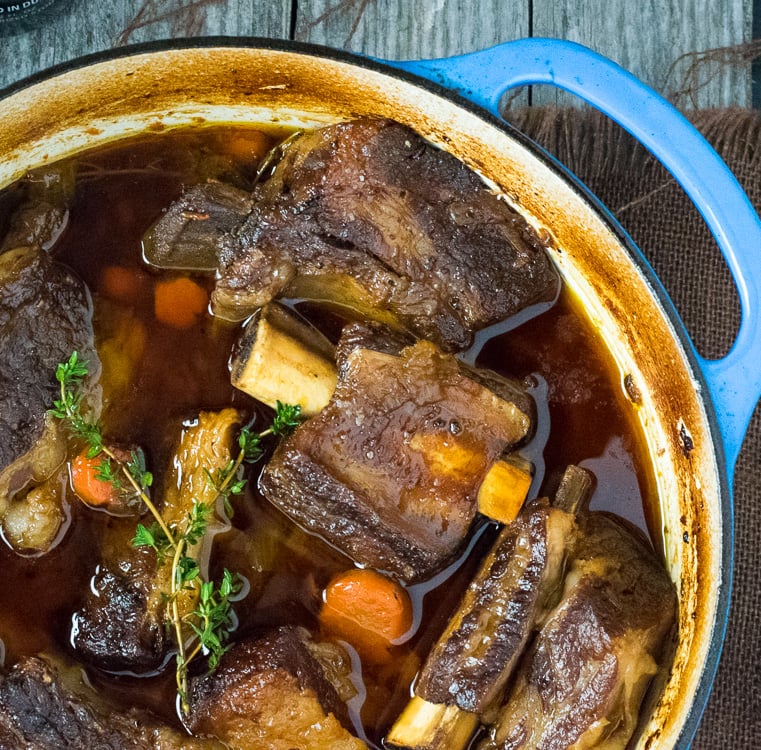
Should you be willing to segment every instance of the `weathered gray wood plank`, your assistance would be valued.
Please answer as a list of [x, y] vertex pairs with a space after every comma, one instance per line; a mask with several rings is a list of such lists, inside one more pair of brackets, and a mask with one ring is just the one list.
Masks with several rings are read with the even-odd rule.
[[[676, 93], [687, 84], [698, 83], [696, 97], [680, 96], [679, 103], [685, 106], [746, 106], [750, 104], [750, 70], [748, 64], [734, 65], [696, 62], [696, 58], [683, 55], [745, 43], [751, 36], [752, 0], [532, 0], [479, 0], [475, 2], [455, 0], [299, 0], [296, 38], [393, 59], [442, 56], [470, 51], [524, 36], [548, 36], [578, 41], [619, 62], [639, 78], [664, 93]], [[533, 102], [540, 104], [574, 101], [543, 86], [534, 91]], [[691, 70], [697, 78], [687, 78]]]
[[[661, 92], [672, 94], [690, 83], [699, 85], [695, 97], [679, 96], [681, 107], [750, 106], [750, 64], [740, 65], [701, 63], [694, 69], [698, 77], [692, 82], [685, 78], [696, 57], [682, 58], [687, 54], [742, 44], [751, 38], [752, 4], [749, 0], [587, 0], [533, 0], [533, 36], [557, 37], [580, 42], [615, 60], [639, 78]], [[542, 86], [534, 92], [533, 102], [549, 104], [567, 100]]]
[[68, 0], [69, 7], [52, 23], [30, 32], [0, 38], [0, 89], [35, 72], [82, 55], [128, 44], [161, 39], [216, 35], [242, 35], [287, 38], [290, 30], [291, 0]]
[[504, 41], [527, 36], [529, 31], [528, 0], [299, 0], [295, 35], [297, 39], [341, 48], [390, 59], [428, 58], [453, 55], [481, 49]]

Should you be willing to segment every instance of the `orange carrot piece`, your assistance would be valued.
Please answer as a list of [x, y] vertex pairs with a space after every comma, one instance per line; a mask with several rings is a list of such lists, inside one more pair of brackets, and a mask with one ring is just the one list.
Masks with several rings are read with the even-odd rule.
[[324, 602], [320, 614], [320, 621], [324, 630], [352, 644], [364, 659], [382, 664], [390, 658], [389, 649], [410, 630], [413, 621], [411, 600], [406, 590], [393, 580], [373, 570], [352, 569], [334, 577], [324, 592]]
[[119, 501], [118, 491], [113, 484], [98, 478], [101, 463], [107, 459], [104, 455], [98, 455], [94, 457], [88, 457], [86, 449], [72, 460], [70, 466], [71, 485], [74, 491], [81, 500], [90, 506], [101, 506], [113, 504]]
[[272, 144], [272, 138], [261, 131], [252, 130], [227, 133], [219, 137], [225, 152], [237, 160], [256, 164], [268, 153]]
[[137, 271], [121, 266], [109, 266], [104, 269], [101, 276], [100, 289], [101, 293], [112, 299], [125, 302], [133, 300], [137, 297], [140, 291], [141, 283], [141, 279]]
[[155, 287], [154, 308], [156, 318], [163, 323], [176, 328], [188, 328], [194, 325], [202, 313], [206, 310], [208, 303], [207, 292], [197, 283], [186, 277], [181, 277], [158, 282]]

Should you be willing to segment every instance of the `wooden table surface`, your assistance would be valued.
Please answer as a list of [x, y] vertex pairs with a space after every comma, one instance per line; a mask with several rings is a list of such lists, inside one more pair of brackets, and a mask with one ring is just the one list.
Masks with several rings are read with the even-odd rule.
[[[551, 36], [580, 42], [614, 59], [656, 89], [673, 95], [689, 83], [694, 89], [698, 53], [741, 44], [751, 39], [753, 0], [513, 0], [58, 0], [59, 14], [37, 30], [8, 37], [0, 34], [0, 89], [44, 68], [85, 54], [133, 43], [169, 38], [212, 35], [268, 37], [306, 41], [392, 59], [446, 56], [480, 49], [504, 41], [530, 36]], [[699, 68], [698, 94], [686, 104], [705, 107], [751, 104], [750, 67], [729, 66], [718, 63]], [[537, 91], [534, 102], [547, 103], [556, 100], [555, 91]]]

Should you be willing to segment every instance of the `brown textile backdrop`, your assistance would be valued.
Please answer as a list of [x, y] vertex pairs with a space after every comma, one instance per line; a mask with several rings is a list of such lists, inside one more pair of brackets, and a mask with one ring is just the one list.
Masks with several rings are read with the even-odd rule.
[[[739, 306], [731, 277], [704, 223], [679, 187], [658, 163], [625, 132], [593, 110], [533, 108], [507, 112], [506, 118], [568, 166], [611, 209], [651, 263], [675, 303], [701, 354], [708, 357], [721, 357], [731, 345], [739, 320]], [[714, 689], [693, 746], [694, 750], [760, 748], [761, 740], [761, 407], [756, 408], [737, 467], [735, 478], [735, 576], [728, 633]], [[761, 113], [739, 110], [696, 111], [689, 117], [724, 158], [745, 189], [757, 210], [761, 212]], [[756, 260], [761, 264], [761, 247]]]

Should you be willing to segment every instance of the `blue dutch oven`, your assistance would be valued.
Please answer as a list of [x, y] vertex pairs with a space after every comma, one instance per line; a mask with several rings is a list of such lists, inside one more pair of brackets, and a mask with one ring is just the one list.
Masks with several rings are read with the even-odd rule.
[[[688, 748], [704, 707], [716, 669], [728, 615], [732, 569], [732, 473], [752, 411], [761, 394], [761, 224], [734, 177], [704, 139], [670, 105], [615, 64], [576, 44], [533, 38], [454, 58], [400, 63], [367, 59], [327, 49], [263, 39], [212, 38], [146, 45], [84, 58], [29, 80], [5, 92], [0, 104], [0, 188], [41, 164], [155, 128], [257, 122], [309, 127], [365, 114], [396, 118], [474, 167], [538, 228], [551, 236], [554, 260], [624, 375], [635, 383], [641, 397], [634, 408], [646, 442], [660, 505], [664, 553], [680, 597], [679, 632], [673, 666], [658, 685], [643, 718], [637, 748]], [[609, 115], [648, 147], [681, 183], [707, 222], [735, 279], [743, 316], [735, 344], [723, 360], [706, 360], [697, 353], [677, 313], [649, 265], [608, 211], [560, 164], [500, 119], [499, 101], [509, 88], [545, 82], [572, 92]]]

